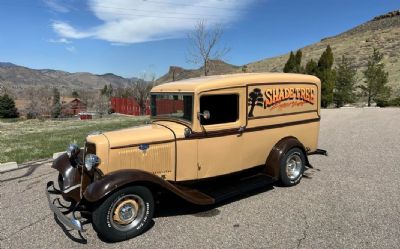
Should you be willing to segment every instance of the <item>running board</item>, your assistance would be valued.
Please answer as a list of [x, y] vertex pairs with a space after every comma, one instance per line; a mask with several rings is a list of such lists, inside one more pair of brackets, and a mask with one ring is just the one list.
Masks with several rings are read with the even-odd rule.
[[220, 179], [216, 179], [212, 181], [208, 181], [202, 184], [196, 184], [196, 186], [191, 186], [191, 188], [179, 186], [178, 188], [182, 191], [188, 193], [189, 196], [194, 194], [203, 199], [207, 199], [206, 196], [214, 200], [214, 203], [222, 202], [235, 196], [243, 194], [258, 189], [268, 186], [275, 182], [274, 178], [270, 177], [262, 173], [258, 174], [244, 177], [229, 177]]

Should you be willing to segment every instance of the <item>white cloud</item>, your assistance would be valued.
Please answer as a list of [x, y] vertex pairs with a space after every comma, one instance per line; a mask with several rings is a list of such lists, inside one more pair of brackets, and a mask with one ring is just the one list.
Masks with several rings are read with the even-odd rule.
[[53, 29], [63, 38], [68, 38], [79, 39], [84, 38], [91, 37], [93, 34], [86, 32], [81, 32], [72, 27], [72, 26], [65, 22], [60, 21], [56, 21], [52, 23], [52, 25]]
[[66, 47], [66, 50], [72, 53], [76, 53], [77, 50], [76, 49], [74, 46], [70, 46]]
[[49, 39], [48, 42], [53, 43], [59, 43], [68, 44], [72, 43], [71, 41], [65, 38], [60, 38], [58, 39]]
[[206, 20], [208, 24], [220, 24], [225, 25], [234, 22], [244, 13], [243, 9], [256, 0], [245, 0], [241, 1], [227, 0], [189, 0], [176, 3], [172, 1], [150, 0], [89, 0], [88, 6], [93, 13], [102, 23], [86, 30], [80, 30], [63, 21], [57, 21], [53, 22], [52, 26], [54, 30], [60, 37], [73, 39], [92, 38], [104, 40], [116, 45], [135, 43], [173, 38], [185, 37], [187, 32], [192, 29], [199, 20]]
[[57, 12], [66, 13], [70, 11], [69, 7], [65, 4], [63, 3], [59, 0], [43, 0], [44, 4], [47, 6], [52, 10]]

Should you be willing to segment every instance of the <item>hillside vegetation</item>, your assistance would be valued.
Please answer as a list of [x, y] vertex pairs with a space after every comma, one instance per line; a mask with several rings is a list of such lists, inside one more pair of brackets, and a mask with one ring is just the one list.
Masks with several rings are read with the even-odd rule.
[[[319, 42], [305, 47], [301, 49], [303, 53], [303, 63], [313, 58], [316, 62], [328, 45], [332, 47], [336, 62], [343, 54], [353, 59], [361, 79], [361, 71], [365, 69], [368, 57], [372, 54], [373, 48], [377, 48], [384, 56], [385, 69], [389, 72], [389, 85], [399, 90], [400, 86], [400, 17], [399, 13], [397, 15], [383, 15], [383, 17], [377, 17], [373, 20], [352, 29], [336, 36], [323, 39]], [[281, 72], [289, 56], [290, 53], [276, 57], [271, 58], [248, 64], [247, 67], [249, 72], [258, 72], [262, 71]]]
[[[373, 48], [377, 48], [384, 56], [385, 70], [389, 72], [389, 86], [392, 86], [395, 91], [400, 91], [400, 11], [395, 11], [376, 17], [374, 19], [345, 32], [332, 37], [324, 38], [321, 41], [302, 48], [303, 56], [303, 65], [312, 58], [316, 62], [329, 44], [332, 48], [336, 63], [343, 54], [354, 60], [358, 73], [358, 81], [362, 83], [362, 70], [364, 70], [369, 56], [373, 53]], [[246, 72], [282, 72], [284, 66], [289, 57], [290, 50], [287, 54], [254, 62], [241, 66], [236, 66], [225, 63], [221, 61], [213, 62], [217, 65], [210, 71], [210, 75], [242, 72], [244, 67], [246, 67]], [[202, 68], [195, 70], [187, 70], [177, 67], [171, 67], [168, 73], [160, 78], [157, 82], [165, 82], [172, 81], [172, 76], [175, 69], [175, 80], [201, 76]]]

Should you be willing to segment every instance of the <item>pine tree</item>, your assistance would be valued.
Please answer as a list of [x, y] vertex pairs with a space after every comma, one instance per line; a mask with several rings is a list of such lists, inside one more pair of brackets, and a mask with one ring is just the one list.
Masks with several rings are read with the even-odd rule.
[[334, 102], [337, 107], [341, 107], [347, 103], [353, 103], [355, 100], [355, 93], [356, 75], [357, 71], [354, 66], [354, 63], [348, 58], [343, 55], [336, 69], [336, 77], [334, 93]]
[[384, 105], [384, 102], [386, 102], [390, 95], [390, 88], [385, 85], [388, 83], [388, 73], [384, 69], [384, 63], [382, 63], [383, 58], [383, 54], [381, 54], [377, 49], [373, 49], [373, 54], [369, 57], [367, 65], [367, 69], [363, 72], [366, 84], [360, 86], [362, 93], [368, 97], [368, 106], [371, 106], [371, 100], [375, 101], [379, 105]]
[[7, 94], [2, 95], [4, 96], [0, 96], [0, 118], [15, 118], [19, 117], [19, 114], [17, 108], [15, 107], [15, 103], [13, 99]]
[[101, 95], [106, 95], [108, 93], [108, 89], [107, 85], [104, 85], [103, 89], [101, 91]]
[[73, 90], [72, 93], [72, 97], [74, 98], [78, 98], [79, 97], [79, 93], [75, 90]]
[[284, 67], [283, 72], [288, 73], [293, 72], [295, 69], [296, 65], [296, 61], [295, 56], [291, 50], [289, 58]]
[[114, 90], [110, 82], [107, 92], [107, 96], [110, 97], [113, 95]]
[[305, 73], [309, 75], [315, 75], [316, 77], [318, 69], [318, 65], [312, 58], [311, 60], [307, 62], [305, 70]]
[[301, 50], [297, 50], [295, 55], [291, 50], [291, 52], [289, 58], [284, 67], [283, 71], [286, 73], [303, 73], [304, 69], [301, 66], [302, 55], [302, 51]]
[[318, 66], [317, 75], [320, 78], [321, 82], [321, 106], [325, 108], [330, 104], [333, 102], [333, 92], [335, 80], [335, 72], [332, 68], [334, 60], [333, 53], [331, 47], [328, 45], [326, 49], [321, 56], [318, 62]]
[[53, 97], [52, 102], [51, 117], [54, 118], [58, 118], [61, 114], [61, 108], [60, 97], [60, 93], [57, 88], [53, 88]]
[[302, 73], [304, 72], [304, 68], [301, 66], [302, 58], [302, 52], [303, 51], [299, 50], [296, 52], [295, 59], [295, 67], [293, 72], [296, 73]]

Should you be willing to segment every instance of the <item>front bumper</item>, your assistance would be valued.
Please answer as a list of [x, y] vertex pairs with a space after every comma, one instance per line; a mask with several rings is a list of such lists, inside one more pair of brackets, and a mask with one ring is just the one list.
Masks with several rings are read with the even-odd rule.
[[[75, 207], [69, 208], [68, 207], [66, 211], [62, 211], [59, 209], [63, 207], [57, 207], [55, 204], [55, 200], [56, 202], [58, 197], [52, 201], [50, 195], [61, 195], [62, 192], [54, 187], [54, 183], [55, 182], [51, 181], [47, 183], [46, 190], [46, 194], [48, 201], [49, 206], [52, 211], [55, 215], [58, 220], [64, 225], [72, 229], [78, 230], [79, 231], [83, 231], [82, 225], [80, 221], [76, 218], [74, 214], [74, 210], [77, 205]], [[70, 218], [66, 215], [71, 212], [72, 218]]]

